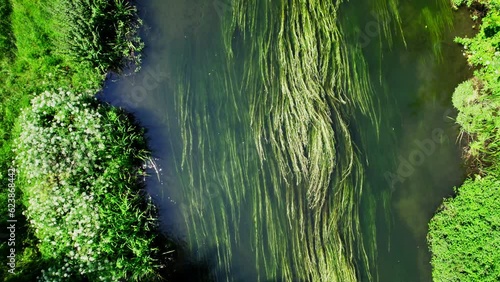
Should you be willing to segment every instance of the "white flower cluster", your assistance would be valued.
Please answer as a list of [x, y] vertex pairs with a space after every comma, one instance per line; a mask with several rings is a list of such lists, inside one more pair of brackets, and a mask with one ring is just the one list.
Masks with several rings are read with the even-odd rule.
[[32, 108], [22, 114], [22, 131], [19, 139], [18, 158], [21, 164], [26, 163], [30, 168], [25, 170], [28, 184], [42, 177], [53, 174], [69, 173], [75, 175], [83, 171], [90, 171], [92, 164], [96, 162], [98, 158], [96, 151], [105, 149], [104, 138], [101, 128], [102, 116], [97, 109], [90, 108], [87, 102], [92, 98], [85, 94], [75, 94], [61, 90], [57, 93], [45, 92], [32, 100]]
[[106, 191], [110, 184], [103, 181], [99, 176], [104, 169], [101, 165], [109, 158], [105, 150], [107, 143], [101, 125], [105, 122], [99, 111], [101, 105], [96, 103], [91, 105], [93, 98], [86, 94], [76, 94], [61, 90], [56, 93], [45, 92], [32, 100], [32, 107], [23, 113], [20, 120], [22, 128], [16, 150], [16, 162], [22, 176], [27, 183], [25, 194], [29, 200], [26, 215], [40, 240], [40, 249], [43, 254], [55, 257], [66, 257], [64, 264], [56, 268], [50, 268], [43, 272], [40, 278], [43, 281], [67, 281], [69, 277], [76, 274], [103, 273], [112, 271], [114, 264], [104, 259], [99, 249], [101, 221], [96, 202], [95, 187], [100, 187], [98, 191]]

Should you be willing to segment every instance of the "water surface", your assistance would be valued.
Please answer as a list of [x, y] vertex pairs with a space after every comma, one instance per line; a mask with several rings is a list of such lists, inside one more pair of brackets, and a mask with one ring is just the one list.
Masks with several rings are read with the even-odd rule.
[[[250, 281], [315, 280], [315, 273], [325, 272], [321, 257], [331, 251], [328, 243], [315, 242], [310, 232], [297, 230], [315, 223], [313, 215], [301, 213], [302, 199], [287, 191], [300, 188], [280, 177], [279, 168], [270, 160], [262, 161], [255, 143], [250, 95], [238, 81], [248, 70], [243, 60], [248, 48], [242, 35], [234, 32], [231, 43], [235, 51], [233, 64], [225, 54], [224, 36], [221, 27], [232, 8], [232, 1], [170, 0], [166, 1], [140, 1], [141, 14], [146, 24], [144, 36], [147, 45], [142, 72], [107, 83], [104, 99], [133, 112], [147, 129], [154, 158], [148, 187], [160, 207], [162, 227], [184, 245], [184, 257], [205, 270], [189, 270], [185, 280]], [[455, 86], [470, 74], [458, 46], [451, 42], [453, 37], [469, 32], [470, 23], [464, 23], [464, 14], [452, 13], [447, 1], [351, 1], [340, 6], [339, 24], [344, 32], [345, 44], [360, 49], [366, 68], [357, 70], [369, 75], [371, 93], [375, 106], [376, 120], [358, 110], [348, 126], [359, 157], [363, 195], [359, 205], [362, 232], [353, 236], [363, 240], [373, 280], [386, 281], [431, 281], [430, 257], [425, 242], [428, 221], [443, 198], [451, 194], [453, 185], [459, 185], [463, 179], [456, 127], [450, 98]], [[370, 277], [362, 260], [358, 259], [359, 280], [364, 281]], [[330, 227], [329, 218], [321, 217], [318, 222]], [[290, 208], [290, 202], [295, 203], [296, 210]], [[316, 261], [317, 265], [308, 265], [308, 261]]]

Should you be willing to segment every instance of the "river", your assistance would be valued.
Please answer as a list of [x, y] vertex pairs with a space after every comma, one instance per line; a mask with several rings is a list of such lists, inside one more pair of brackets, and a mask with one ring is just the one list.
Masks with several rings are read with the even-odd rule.
[[[458, 45], [452, 42], [454, 37], [473, 33], [467, 11], [452, 12], [448, 0], [375, 1], [355, 0], [340, 4], [334, 21], [324, 23], [337, 25], [340, 32], [329, 33], [332, 27], [324, 28], [321, 18], [314, 18], [314, 1], [307, 8], [316, 24], [309, 26], [291, 4], [282, 10], [290, 24], [296, 16], [299, 26], [288, 29], [297, 33], [313, 30], [310, 40], [329, 42], [328, 36], [339, 36], [341, 44], [330, 44], [351, 60], [336, 68], [340, 77], [348, 67], [344, 89], [333, 85], [334, 91], [363, 94], [347, 103], [341, 95], [325, 106], [320, 101], [310, 105], [305, 96], [272, 98], [277, 84], [280, 92], [293, 95], [296, 88], [304, 87], [300, 77], [323, 72], [308, 69], [308, 64], [327, 64], [322, 55], [300, 49], [310, 39], [275, 33], [280, 27], [273, 24], [283, 6], [256, 1], [255, 10], [247, 11], [241, 1], [221, 0], [169, 0], [161, 1], [139, 0], [139, 11], [145, 24], [142, 33], [146, 45], [141, 72], [123, 77], [109, 77], [101, 98], [133, 113], [147, 130], [153, 157], [149, 168], [148, 189], [160, 208], [161, 228], [182, 245], [177, 281], [431, 281], [430, 255], [426, 243], [427, 224], [444, 197], [452, 195], [454, 186], [460, 185], [465, 177], [451, 96], [456, 85], [471, 75]], [[289, 46], [290, 53], [279, 54], [272, 44]], [[297, 40], [297, 45], [287, 44], [288, 37]], [[294, 80], [283, 86], [282, 77]], [[336, 130], [316, 130], [326, 125]], [[307, 166], [302, 164], [301, 156], [308, 158]], [[317, 56], [303, 64], [309, 54]], [[306, 105], [312, 112], [299, 112]], [[315, 75], [309, 78], [314, 87]], [[288, 109], [288, 103], [297, 103]]]

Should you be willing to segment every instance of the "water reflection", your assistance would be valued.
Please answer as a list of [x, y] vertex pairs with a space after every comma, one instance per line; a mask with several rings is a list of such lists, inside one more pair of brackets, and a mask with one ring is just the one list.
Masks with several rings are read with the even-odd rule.
[[[301, 251], [310, 234], [297, 232], [283, 214], [298, 212], [285, 206], [287, 201], [296, 201], [300, 206], [299, 199], [285, 196], [278, 188], [286, 184], [271, 177], [278, 172], [266, 170], [265, 165], [259, 164], [250, 124], [248, 101], [237, 87], [232, 94], [213, 92], [216, 84], [233, 85], [233, 79], [245, 71], [243, 65], [231, 69], [223, 58], [220, 28], [221, 16], [231, 8], [231, 2], [194, 0], [184, 1], [145, 1], [141, 10], [146, 23], [145, 38], [147, 45], [143, 70], [138, 74], [107, 84], [105, 99], [134, 113], [147, 129], [157, 168], [149, 173], [161, 169], [160, 180], [150, 177], [148, 187], [161, 207], [162, 227], [187, 244], [185, 257], [194, 260], [192, 265], [183, 265], [179, 274], [181, 280], [201, 281], [208, 278], [231, 281], [279, 280], [285, 276], [305, 279], [302, 262], [293, 261], [298, 257], [328, 251], [324, 249], [313, 250], [315, 244], [308, 245]], [[377, 195], [363, 199], [362, 221], [364, 226], [376, 226], [363, 235], [373, 258], [378, 258], [379, 281], [430, 281], [429, 256], [425, 241], [427, 223], [443, 197], [449, 194], [452, 186], [460, 183], [463, 175], [455, 140], [457, 132], [452, 119], [454, 112], [450, 110], [452, 88], [468, 74], [457, 45], [448, 44], [456, 33], [450, 26], [452, 15], [443, 1], [407, 1], [398, 5], [400, 19], [394, 19], [394, 14], [379, 12], [396, 8], [395, 1], [377, 1], [373, 6], [363, 5], [362, 1], [350, 1], [342, 15], [349, 19], [354, 38], [366, 41], [353, 43], [362, 45], [374, 87], [374, 95], [379, 98], [380, 132], [373, 132], [371, 121], [359, 122], [359, 136], [352, 135], [367, 144], [362, 160], [366, 165], [366, 180], [363, 185], [365, 195]], [[418, 147], [415, 142], [429, 140], [434, 140], [435, 146], [403, 181], [388, 183], [384, 172], [397, 170], [402, 158], [407, 159]], [[380, 16], [368, 19], [359, 7], [372, 8]], [[433, 129], [441, 129], [444, 143], [433, 139]], [[192, 127], [193, 135], [182, 135], [186, 124]], [[222, 190], [235, 187], [249, 187], [243, 192]], [[380, 25], [377, 31], [366, 23], [375, 20]], [[232, 44], [241, 44], [239, 34], [235, 33]], [[194, 112], [181, 111], [187, 105], [193, 105]], [[182, 97], [178, 93], [192, 91], [193, 95]], [[232, 72], [227, 78], [218, 74]], [[311, 220], [306, 216], [299, 219], [304, 222]], [[270, 246], [266, 241], [281, 242]], [[366, 37], [356, 37], [361, 31]]]

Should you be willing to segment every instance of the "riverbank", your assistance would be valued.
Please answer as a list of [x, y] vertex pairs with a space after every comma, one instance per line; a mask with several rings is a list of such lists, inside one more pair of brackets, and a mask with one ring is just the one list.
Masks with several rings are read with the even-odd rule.
[[10, 264], [1, 264], [0, 273], [3, 281], [34, 281], [81, 280], [104, 281], [132, 280], [154, 281], [164, 269], [166, 259], [161, 254], [169, 244], [159, 240], [155, 207], [144, 193], [142, 165], [149, 155], [143, 131], [131, 115], [92, 98], [100, 90], [108, 71], [120, 73], [124, 70], [140, 66], [140, 55], [143, 45], [136, 33], [141, 24], [135, 7], [127, 1], [98, 1], [62, 0], [54, 1], [0, 0], [1, 28], [0, 33], [0, 85], [0, 110], [1, 226], [2, 230], [10, 229], [9, 240], [1, 240], [0, 253]]
[[455, 40], [464, 46], [464, 53], [470, 65], [475, 68], [474, 77], [458, 86], [453, 96], [453, 103], [459, 112], [456, 120], [462, 130], [462, 138], [466, 139], [467, 145], [464, 149], [464, 158], [470, 172], [470, 179], [457, 189], [457, 197], [450, 199], [446, 199], [429, 224], [428, 242], [432, 253], [433, 281], [498, 281], [500, 277], [500, 268], [498, 268], [500, 241], [500, 222], [498, 214], [500, 207], [500, 115], [500, 27], [500, 0], [489, 1], [454, 1], [455, 6], [466, 5], [472, 8], [472, 17], [482, 16], [479, 31], [474, 38], [459, 38]]

